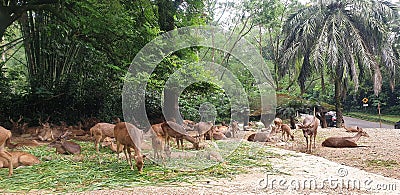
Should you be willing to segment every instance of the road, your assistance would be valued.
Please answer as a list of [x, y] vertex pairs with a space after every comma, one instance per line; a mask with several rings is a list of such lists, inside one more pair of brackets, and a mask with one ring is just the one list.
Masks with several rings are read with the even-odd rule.
[[[354, 126], [358, 126], [362, 128], [379, 128], [380, 126], [379, 122], [371, 122], [360, 119], [348, 117], [344, 116], [345, 126], [348, 127]], [[394, 127], [394, 125], [390, 125], [384, 124], [382, 122], [382, 128], [388, 128], [393, 129]]]

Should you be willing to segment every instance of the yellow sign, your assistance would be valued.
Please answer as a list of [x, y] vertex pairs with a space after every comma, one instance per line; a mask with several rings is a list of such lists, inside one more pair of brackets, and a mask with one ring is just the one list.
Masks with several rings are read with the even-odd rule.
[[362, 101], [365, 105], [368, 101], [368, 98], [363, 98]]

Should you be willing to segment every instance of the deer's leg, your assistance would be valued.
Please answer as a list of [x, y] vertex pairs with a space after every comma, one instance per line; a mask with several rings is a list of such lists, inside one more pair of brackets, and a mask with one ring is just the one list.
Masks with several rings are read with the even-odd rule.
[[310, 151], [309, 150], [308, 140], [308, 136], [305, 136], [306, 142], [306, 152]]
[[8, 161], [9, 165], [8, 168], [9, 166], [9, 172], [8, 176], [11, 176], [13, 173], [13, 167], [12, 158], [12, 154], [7, 151], [3, 150], [1, 151], [0, 152], [0, 156], [4, 158]]
[[[120, 162], [119, 153], [118, 151], [120, 151], [120, 147], [121, 145], [118, 141], [116, 142], [117, 146], [117, 150], [116, 154], [117, 152], [117, 156], [118, 164]], [[124, 150], [124, 149], [125, 148], [121, 149]]]

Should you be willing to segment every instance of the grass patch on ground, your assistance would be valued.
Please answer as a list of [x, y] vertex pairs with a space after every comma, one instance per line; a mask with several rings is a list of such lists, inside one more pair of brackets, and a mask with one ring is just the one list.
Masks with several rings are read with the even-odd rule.
[[82, 154], [78, 155], [60, 155], [55, 153], [55, 149], [44, 146], [28, 149], [20, 149], [31, 153], [38, 157], [43, 163], [33, 166], [14, 169], [14, 173], [12, 177], [7, 177], [8, 169], [4, 168], [0, 170], [0, 192], [7, 192], [22, 193], [31, 191], [43, 190], [50, 193], [69, 192], [78, 192], [101, 189], [117, 189], [128, 187], [150, 185], [179, 185], [183, 183], [190, 183], [204, 179], [228, 178], [241, 173], [246, 173], [249, 168], [256, 167], [262, 167], [267, 170], [271, 170], [271, 165], [267, 159], [273, 157], [277, 157], [277, 155], [268, 151], [268, 147], [261, 147], [260, 145], [253, 143], [242, 142], [236, 150], [221, 162], [205, 169], [193, 171], [181, 171], [164, 168], [146, 159], [143, 173], [139, 174], [137, 170], [131, 171], [125, 159], [123, 159], [118, 163], [115, 155], [107, 148], [100, 149], [102, 162], [99, 164], [99, 158], [93, 147], [93, 143], [76, 141], [82, 146]]
[[368, 166], [380, 167], [391, 168], [400, 164], [395, 160], [383, 160], [375, 159], [373, 160], [368, 160], [367, 163]]
[[[356, 112], [348, 112], [350, 113], [345, 113], [346, 116], [362, 119], [373, 122], [379, 122], [379, 116], [376, 114], [372, 114]], [[381, 121], [386, 124], [393, 125], [397, 122], [400, 121], [400, 116], [396, 115], [381, 115]]]

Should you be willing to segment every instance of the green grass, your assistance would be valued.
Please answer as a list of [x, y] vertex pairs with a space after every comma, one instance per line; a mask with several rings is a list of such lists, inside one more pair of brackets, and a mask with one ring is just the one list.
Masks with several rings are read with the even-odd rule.
[[399, 165], [397, 161], [395, 160], [383, 160], [375, 159], [373, 160], [368, 160], [367, 163], [368, 166], [380, 167], [391, 168], [395, 166]]
[[[356, 112], [348, 112], [350, 113], [345, 113], [346, 116], [362, 119], [373, 122], [379, 122], [379, 116], [376, 114], [372, 114]], [[400, 121], [400, 116], [396, 115], [381, 115], [381, 119], [382, 123], [389, 124], [389, 125], [393, 125], [397, 122]]]
[[[111, 153], [108, 148], [100, 149], [102, 161], [100, 165], [98, 156], [94, 150], [92, 143], [84, 142], [78, 142], [82, 147], [82, 154], [78, 155], [60, 155], [55, 153], [55, 149], [45, 146], [29, 149], [22, 149], [36, 155], [43, 163], [34, 166], [15, 169], [12, 177], [7, 177], [8, 169], [4, 168], [0, 170], [0, 192], [12, 192], [21, 193], [28, 192], [32, 190], [43, 190], [47, 192], [77, 192], [100, 189], [112, 189], [136, 186], [153, 185], [179, 185], [182, 183], [191, 183], [198, 180], [213, 178], [228, 178], [241, 173], [246, 173], [249, 168], [256, 167], [262, 167], [269, 171], [272, 168], [267, 158], [277, 157], [277, 155], [268, 151], [268, 147], [262, 147], [254, 143], [248, 143], [242, 142], [238, 148], [221, 163], [216, 164], [208, 168], [194, 171], [181, 171], [164, 168], [155, 164], [149, 160], [146, 159], [143, 173], [139, 174], [137, 170], [131, 171], [126, 161], [121, 159], [121, 163], [117, 163], [116, 154]], [[217, 142], [220, 147], [224, 146], [223, 142]]]

